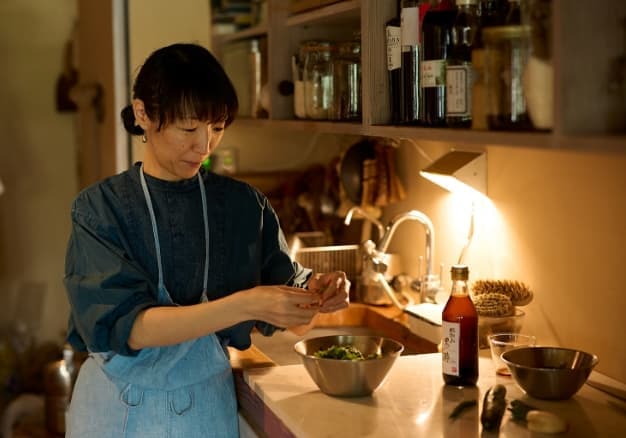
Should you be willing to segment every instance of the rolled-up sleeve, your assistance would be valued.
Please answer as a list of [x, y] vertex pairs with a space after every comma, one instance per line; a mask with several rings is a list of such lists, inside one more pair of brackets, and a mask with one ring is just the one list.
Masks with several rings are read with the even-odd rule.
[[64, 281], [71, 307], [69, 341], [76, 348], [93, 352], [105, 352], [112, 351], [124, 355], [136, 355], [137, 351], [130, 349], [127, 342], [136, 317], [142, 310], [157, 305], [155, 287], [141, 268], [128, 257], [124, 250], [105, 237], [100, 229], [73, 212], [73, 220], [72, 231], [67, 249]]
[[[263, 211], [263, 249], [262, 272], [262, 280], [263, 284], [284, 284], [296, 287], [305, 288], [312, 273], [310, 269], [304, 267], [290, 258], [288, 246], [280, 225], [278, 217], [268, 201], [264, 199], [265, 203]], [[266, 336], [272, 335], [278, 328], [263, 321], [258, 321], [255, 325], [259, 332]]]

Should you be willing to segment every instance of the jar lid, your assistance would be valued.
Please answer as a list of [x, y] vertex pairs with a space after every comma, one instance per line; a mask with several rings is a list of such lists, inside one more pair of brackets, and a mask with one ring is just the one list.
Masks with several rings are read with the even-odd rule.
[[451, 278], [453, 281], [462, 280], [468, 280], [469, 276], [469, 269], [467, 265], [452, 265], [451, 270]]
[[304, 42], [300, 44], [300, 49], [301, 53], [311, 52], [318, 51], [329, 51], [331, 48], [331, 41], [324, 41], [310, 40]]
[[483, 40], [486, 42], [495, 42], [505, 40], [530, 37], [531, 27], [526, 25], [509, 25], [507, 26], [500, 26], [486, 27], [482, 29]]

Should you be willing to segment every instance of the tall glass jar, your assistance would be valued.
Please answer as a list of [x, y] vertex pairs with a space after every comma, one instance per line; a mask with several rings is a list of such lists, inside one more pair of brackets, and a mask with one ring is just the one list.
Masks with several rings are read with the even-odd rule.
[[304, 82], [304, 74], [305, 62], [308, 52], [317, 48], [318, 42], [316, 41], [304, 41], [300, 43], [297, 54], [292, 56], [292, 77], [294, 85], [294, 113], [297, 118], [304, 119], [306, 118]]
[[534, 128], [527, 113], [527, 105], [523, 85], [523, 73], [528, 59], [530, 46], [530, 26], [500, 26], [483, 28], [483, 39], [485, 47], [485, 77], [487, 89], [487, 109], [489, 130], [529, 130]]
[[311, 44], [308, 48], [305, 59], [303, 79], [304, 83], [304, 91], [305, 111], [307, 118], [321, 120], [328, 119], [330, 106], [332, 101], [332, 61], [331, 57], [333, 47], [331, 43], [327, 41], [318, 41], [315, 45]]
[[332, 82], [333, 98], [329, 113], [329, 118], [333, 120], [349, 120], [356, 121], [361, 119], [361, 72], [360, 41], [348, 41], [337, 43], [336, 54], [332, 60], [333, 81]]

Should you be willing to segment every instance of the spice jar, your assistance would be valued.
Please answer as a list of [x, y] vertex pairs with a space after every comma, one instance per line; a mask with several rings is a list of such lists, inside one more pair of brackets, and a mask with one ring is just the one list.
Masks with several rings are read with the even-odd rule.
[[487, 109], [489, 130], [531, 130], [533, 126], [528, 116], [522, 77], [528, 59], [530, 44], [530, 26], [514, 25], [516, 26], [504, 26], [488, 27], [483, 29], [483, 37], [485, 48], [485, 78], [487, 89]]
[[328, 119], [329, 111], [332, 99], [332, 62], [331, 58], [332, 50], [332, 46], [330, 42], [326, 41], [320, 41], [316, 43], [311, 42], [307, 48], [305, 58], [303, 78], [304, 82], [304, 91], [305, 111], [307, 118], [321, 120]]
[[329, 118], [333, 120], [351, 120], [356, 121], [361, 119], [361, 72], [360, 41], [346, 41], [337, 44], [337, 52], [332, 61], [332, 68], [333, 76], [332, 87], [333, 97], [332, 104], [329, 111]]

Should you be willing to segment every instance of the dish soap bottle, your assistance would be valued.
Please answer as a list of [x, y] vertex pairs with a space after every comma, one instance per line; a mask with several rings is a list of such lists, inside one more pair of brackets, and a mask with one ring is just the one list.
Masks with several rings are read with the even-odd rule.
[[469, 270], [466, 265], [452, 265], [451, 274], [452, 283], [451, 294], [444, 308], [442, 315], [443, 336], [442, 343], [442, 368], [444, 382], [449, 385], [462, 386], [470, 386], [476, 384], [478, 377], [478, 315], [469, 294], [468, 284]]

